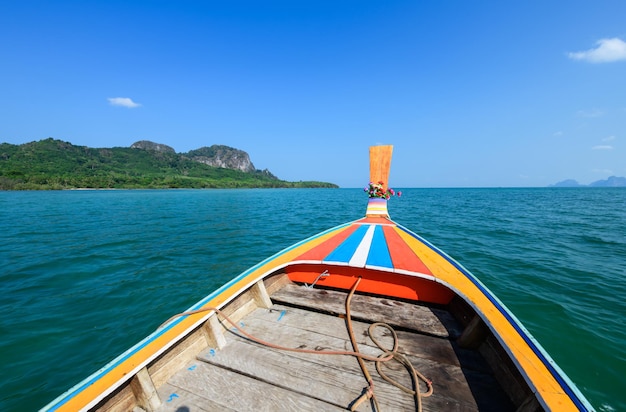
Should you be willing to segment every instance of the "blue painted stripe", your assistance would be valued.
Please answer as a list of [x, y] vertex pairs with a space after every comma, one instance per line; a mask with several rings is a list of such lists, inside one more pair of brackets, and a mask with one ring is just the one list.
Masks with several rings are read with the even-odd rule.
[[437, 253], [468, 278], [490, 301], [509, 322], [550, 372], [554, 378], [559, 384], [563, 390], [578, 408], [582, 411], [592, 411], [593, 409], [586, 399], [582, 399], [572, 387], [572, 383], [559, 372], [554, 366], [554, 362], [531, 336], [530, 333], [523, 328], [518, 321], [497, 297], [470, 272], [459, 263], [425, 239], [398, 224], [397, 227], [421, 242]]
[[361, 225], [345, 240], [339, 245], [323, 260], [330, 262], [335, 262], [348, 263], [354, 254], [366, 233], [370, 225]]
[[375, 229], [374, 225], [368, 227], [368, 229], [348, 263], [348, 265], [355, 267], [365, 267], [367, 258], [369, 253]]
[[393, 268], [393, 266], [388, 247], [384, 234], [382, 226], [378, 225], [375, 228], [374, 235], [367, 260], [366, 265], [390, 268]]

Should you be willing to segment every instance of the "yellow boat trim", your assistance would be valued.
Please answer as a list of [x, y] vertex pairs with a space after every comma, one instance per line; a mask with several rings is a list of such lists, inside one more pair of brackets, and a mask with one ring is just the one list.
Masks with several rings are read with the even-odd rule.
[[[155, 332], [100, 370], [58, 398], [50, 404], [49, 411], [76, 411], [89, 409], [94, 406], [115, 389], [132, 377], [137, 372], [208, 318], [213, 312], [207, 312], [200, 314], [188, 315], [171, 322], [161, 330]], [[285, 266], [307, 250], [318, 245], [334, 235], [338, 231], [344, 228], [347, 224], [334, 228], [299, 243], [269, 258], [248, 270], [189, 309], [194, 310], [205, 308], [221, 308], [253, 284], [281, 267]]]
[[539, 395], [539, 399], [548, 409], [556, 411], [579, 411], [569, 395], [563, 391], [562, 387], [535, 352], [528, 344], [511, 323], [476, 284], [454, 266], [443, 256], [402, 229], [394, 227], [398, 233], [431, 271], [437, 280], [449, 287], [459, 295], [466, 298], [467, 302], [472, 305], [477, 312], [510, 354], [512, 359], [518, 366], [530, 386]]

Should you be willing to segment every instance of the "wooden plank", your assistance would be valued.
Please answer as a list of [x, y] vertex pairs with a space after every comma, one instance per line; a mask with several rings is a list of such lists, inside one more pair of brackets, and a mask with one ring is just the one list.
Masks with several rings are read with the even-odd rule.
[[270, 296], [276, 291], [282, 288], [286, 285], [292, 283], [287, 274], [282, 273], [280, 274], [273, 275], [264, 279], [265, 286], [267, 291]]
[[[199, 359], [216, 366], [237, 372], [242, 375], [249, 376], [304, 396], [309, 396], [344, 409], [349, 407], [361, 394], [367, 385], [355, 360], [351, 357], [316, 355], [304, 355], [267, 349], [242, 340], [230, 342], [227, 347], [219, 351], [201, 353]], [[387, 410], [401, 410], [412, 407], [412, 400], [408, 398], [398, 397], [398, 392], [383, 387], [377, 384], [377, 396], [384, 398]], [[359, 410], [370, 410], [367, 405]], [[323, 348], [327, 343], [321, 343]]]
[[502, 383], [503, 388], [507, 391], [508, 395], [516, 404], [520, 405], [524, 403], [529, 396], [534, 396], [529, 387], [525, 384], [524, 379], [519, 372], [511, 359], [500, 344], [495, 337], [491, 334], [478, 349], [481, 354], [493, 367], [493, 373], [497, 380]]
[[160, 396], [165, 400], [163, 405], [157, 412], [192, 411], [250, 411], [303, 411], [308, 410], [339, 411], [343, 409], [311, 397], [302, 395], [226, 369], [218, 368], [203, 362], [194, 362], [178, 373], [170, 380], [169, 384], [159, 389]]
[[[222, 321], [227, 341], [226, 346], [207, 349], [157, 390], [164, 404], [157, 411], [269, 410], [346, 410], [358, 398], [367, 384], [355, 358], [351, 356], [334, 356], [288, 352], [259, 345], [237, 335], [232, 325]], [[412, 365], [434, 382], [435, 394], [423, 400], [423, 411], [440, 411], [510, 410], [512, 406], [494, 378], [486, 373], [489, 369], [477, 352], [460, 348], [442, 335], [457, 336], [460, 328], [456, 322], [443, 326], [449, 319], [442, 315], [445, 311], [393, 300], [355, 295], [352, 303], [353, 325], [359, 348], [363, 353], [377, 355], [382, 352], [367, 338], [367, 329], [372, 320], [389, 322], [397, 326], [400, 351], [406, 354]], [[243, 314], [252, 310], [250, 296], [239, 300], [227, 311], [234, 314], [238, 325], [259, 338], [285, 346], [324, 350], [329, 349], [352, 350], [346, 329], [344, 301], [347, 293], [318, 289], [306, 289], [295, 284], [285, 284], [282, 290], [273, 292], [272, 301], [287, 302], [287, 305], [274, 303], [270, 309], [258, 308], [243, 318]], [[414, 399], [382, 379], [371, 362], [366, 364], [375, 383], [375, 392], [382, 410], [415, 410]], [[405, 367], [394, 361], [383, 367], [386, 374], [407, 386], [412, 385]], [[386, 345], [391, 345], [388, 331], [381, 329], [374, 333]], [[366, 401], [357, 409], [364, 411], [374, 410]], [[307, 306], [320, 311], [329, 306], [328, 313], [304, 310]], [[272, 291], [279, 282], [274, 282], [267, 289]]]
[[168, 379], [188, 362], [193, 359], [198, 352], [208, 347], [208, 343], [203, 331], [197, 329], [160, 357], [150, 365], [148, 367], [148, 371], [152, 380], [157, 388], [167, 381]]
[[251, 288], [251, 292], [252, 296], [258, 307], [265, 308], [271, 308], [272, 302], [264, 284], [263, 280], [260, 280], [254, 284]]
[[458, 347], [454, 341], [444, 340], [425, 335], [402, 331], [396, 331], [402, 345], [400, 349], [408, 355], [430, 359], [437, 362], [458, 366], [462, 368], [484, 373], [491, 374], [491, 368], [479, 353], [474, 350], [470, 350]]
[[137, 405], [146, 411], [151, 412], [157, 409], [161, 404], [160, 400], [153, 382], [146, 368], [144, 367], [132, 378], [130, 385], [137, 400]]
[[168, 383], [161, 387], [158, 391], [163, 401], [162, 405], [156, 412], [235, 412], [236, 410], [224, 404], [220, 404], [218, 399], [210, 399], [198, 395], [183, 388], [177, 387]]
[[[401, 351], [408, 355], [430, 359], [437, 362], [458, 366], [486, 373], [490, 373], [490, 368], [476, 351], [461, 349], [449, 340], [405, 331], [396, 331], [401, 343]], [[324, 321], [320, 321], [316, 313], [297, 308], [276, 304], [269, 310], [258, 310], [249, 315], [248, 319], [260, 319], [270, 322], [276, 322], [277, 324], [300, 328], [309, 331], [348, 339], [345, 323], [345, 319], [330, 316]], [[361, 345], [372, 345], [364, 329], [356, 335], [357, 343]]]
[[475, 315], [473, 319], [470, 322], [465, 328], [458, 340], [459, 346], [466, 348], [470, 348], [474, 349], [479, 347], [483, 343], [487, 337], [489, 333], [489, 329], [478, 315]]
[[238, 321], [244, 317], [248, 314], [252, 312], [258, 307], [255, 302], [251, 292], [248, 290], [237, 297], [222, 309], [222, 312], [234, 321]]
[[220, 348], [225, 347], [227, 343], [224, 334], [224, 329], [219, 320], [218, 321], [218, 316], [214, 314], [208, 320], [203, 326], [203, 328], [207, 333], [206, 337], [209, 346], [214, 347]]
[[[433, 336], [448, 338], [455, 338], [461, 334], [461, 328], [451, 315], [446, 311], [438, 309], [396, 300], [355, 294], [352, 299], [351, 306], [352, 319], [367, 320], [374, 322], [387, 322], [395, 328], [412, 330]], [[279, 303], [309, 308], [341, 315], [345, 314], [345, 302], [347, 294], [343, 292], [314, 288], [306, 288], [295, 284], [291, 284], [284, 287], [272, 295], [272, 301]]]
[[99, 411], [116, 412], [126, 412], [132, 409], [136, 403], [136, 399], [131, 389], [129, 384], [126, 384], [118, 391], [110, 395], [102, 401], [93, 410]]
[[[355, 399], [365, 385], [365, 381], [354, 357], [342, 357], [293, 353], [261, 347], [239, 338], [240, 342], [234, 341], [221, 351], [203, 352], [198, 358], [229, 369], [237, 371], [248, 376], [255, 376], [278, 385], [286, 379], [295, 391], [304, 391], [313, 386], [329, 397], [328, 401], [346, 406]], [[289, 347], [297, 347], [321, 350], [351, 350], [343, 320], [336, 317], [323, 315], [319, 313], [286, 313], [281, 310], [258, 310], [245, 319], [244, 326], [247, 332], [264, 339]], [[477, 402], [472, 391], [480, 388], [481, 393], [498, 397], [498, 385], [493, 378], [483, 373], [465, 370], [457, 366], [439, 363], [428, 359], [408, 356], [412, 363], [428, 377], [436, 381], [436, 395], [424, 400], [424, 410], [477, 410]], [[414, 409], [413, 398], [381, 379], [370, 362], [368, 367], [376, 383], [377, 397], [386, 410]], [[364, 340], [367, 325], [360, 322], [354, 322], [355, 334], [359, 340], [359, 347], [363, 353], [378, 355], [380, 351]], [[393, 362], [385, 370], [407, 386], [411, 385], [409, 376], [402, 365]], [[299, 324], [302, 328], [288, 325], [290, 319]], [[498, 400], [498, 405], [508, 405], [505, 400]], [[308, 330], [315, 324], [319, 325], [316, 331]], [[489, 397], [483, 396], [478, 400], [484, 403]], [[401, 347], [410, 346], [403, 343], [401, 337]], [[440, 339], [430, 338], [435, 341], [446, 342]], [[473, 380], [468, 384], [468, 376]], [[290, 308], [293, 312], [299, 309]]]
[[[489, 375], [490, 369], [477, 353], [473, 352], [467, 368], [457, 360], [455, 348], [446, 340], [402, 331], [398, 333], [399, 350], [410, 358], [415, 365], [420, 365], [428, 377], [449, 387], [441, 393], [445, 396], [471, 404], [473, 400], [472, 392], [469, 388], [468, 377], [481, 382], [487, 382], [497, 388], [495, 380]], [[266, 311], [258, 310], [245, 320], [246, 330], [265, 337], [274, 342], [290, 342], [292, 347], [325, 348], [339, 349], [350, 348], [345, 320], [335, 317], [309, 312], [294, 308], [280, 310]], [[354, 335], [362, 352], [375, 355], [381, 353], [373, 344], [368, 335], [369, 324], [353, 320]], [[391, 348], [393, 344], [388, 331], [382, 327], [373, 330], [374, 337], [386, 348]], [[402, 377], [409, 377], [401, 366]], [[351, 363], [346, 368], [356, 367], [356, 363]], [[470, 358], [469, 351], [465, 351], [465, 356]], [[257, 321], [263, 321], [263, 324], [257, 325]], [[282, 309], [279, 305], [276, 309]]]

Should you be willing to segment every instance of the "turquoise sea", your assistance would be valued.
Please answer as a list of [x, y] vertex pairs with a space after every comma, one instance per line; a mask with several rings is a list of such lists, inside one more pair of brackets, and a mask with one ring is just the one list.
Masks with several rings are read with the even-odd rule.
[[[364, 215], [367, 198], [361, 189], [274, 189], [266, 190], [143, 190], [31, 192], [0, 192], [0, 411], [35, 411], [156, 329], [168, 317], [186, 309], [219, 286], [266, 257], [306, 237]], [[495, 189], [404, 189], [402, 197], [390, 199], [389, 208], [392, 218], [440, 247], [482, 280], [517, 316], [599, 411], [626, 411], [626, 188], [501, 188]]]

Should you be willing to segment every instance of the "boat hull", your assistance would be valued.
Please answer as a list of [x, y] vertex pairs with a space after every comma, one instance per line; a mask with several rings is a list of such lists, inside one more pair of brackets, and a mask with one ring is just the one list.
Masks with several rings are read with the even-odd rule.
[[[387, 219], [366, 218], [328, 230], [286, 249], [246, 271], [190, 308], [50, 404], [43, 410], [123, 410], [129, 405], [140, 406], [146, 410], [159, 410], [166, 400], [159, 398], [157, 389], [208, 346], [217, 349], [227, 346], [222, 329], [224, 320], [219, 314], [226, 313], [237, 321], [258, 308], [271, 309], [274, 302], [273, 295], [287, 285], [297, 285], [304, 290], [322, 290], [347, 293], [359, 278], [357, 295], [410, 303], [417, 307], [446, 308], [461, 328], [450, 336], [456, 346], [484, 351], [483, 356], [490, 359], [494, 373], [508, 399], [516, 406], [530, 405], [530, 410], [592, 410], [590, 405], [515, 317], [476, 277], [447, 255], [417, 235]], [[376, 245], [381, 235], [393, 250], [384, 256], [372, 256], [368, 251], [381, 249]], [[329, 311], [321, 306], [316, 311]]]

